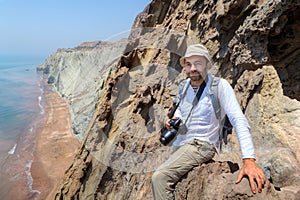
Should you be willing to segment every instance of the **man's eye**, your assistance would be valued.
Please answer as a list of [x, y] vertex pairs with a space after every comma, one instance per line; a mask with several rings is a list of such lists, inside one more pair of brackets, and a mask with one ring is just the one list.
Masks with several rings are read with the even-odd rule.
[[201, 66], [203, 64], [200, 62], [195, 62], [195, 66]]

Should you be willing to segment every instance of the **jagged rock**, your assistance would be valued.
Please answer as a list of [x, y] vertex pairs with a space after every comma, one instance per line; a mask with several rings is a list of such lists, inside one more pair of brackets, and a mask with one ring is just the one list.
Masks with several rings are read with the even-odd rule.
[[[300, 178], [299, 174], [300, 110], [299, 45], [300, 37], [300, 2], [295, 0], [233, 1], [218, 0], [214, 1], [179, 0], [167, 1], [153, 0], [135, 22], [129, 38], [125, 43], [122, 53], [114, 62], [105, 56], [89, 56], [94, 48], [85, 48], [61, 50], [47, 59], [46, 65], [50, 65], [50, 72], [55, 78], [55, 87], [69, 99], [73, 114], [73, 123], [77, 126], [85, 125], [78, 129], [85, 133], [83, 144], [57, 191], [56, 199], [152, 199], [151, 184], [151, 176], [155, 168], [166, 159], [170, 152], [170, 148], [162, 146], [158, 140], [163, 123], [176, 92], [177, 85], [184, 76], [178, 61], [187, 45], [197, 42], [207, 45], [215, 63], [212, 73], [227, 79], [234, 88], [239, 102], [249, 121], [257, 156], [257, 161], [271, 181], [271, 185], [260, 194], [253, 195], [246, 179], [238, 185], [234, 184], [237, 173], [231, 166], [241, 166], [241, 157], [238, 142], [234, 133], [230, 136], [228, 145], [220, 155], [214, 158], [215, 162], [205, 164], [195, 168], [179, 181], [176, 187], [176, 199], [299, 199]], [[114, 54], [117, 49], [113, 48], [115, 44], [111, 44], [111, 50], [104, 44], [98, 51], [104, 50]], [[98, 76], [93, 70], [105, 72], [105, 76]], [[87, 109], [84, 105], [96, 106], [95, 110]], [[78, 110], [85, 109], [89, 114]]]
[[44, 64], [40, 64], [36, 66], [36, 67], [37, 72], [43, 72], [45, 74], [49, 74], [49, 68], [46, 68]]
[[255, 199], [259, 200], [262, 199], [266, 200], [271, 199], [294, 199], [294, 195], [288, 192], [284, 193], [277, 191], [274, 187], [270, 185], [266, 185], [262, 193], [253, 194], [249, 189], [249, 182], [245, 179], [239, 184], [235, 184], [238, 175], [237, 171], [239, 167], [236, 163], [228, 162], [215, 162], [202, 165], [197, 167], [179, 182], [176, 187], [176, 193], [175, 198], [178, 199], [224, 199], [238, 200], [243, 199]]
[[[54, 84], [55, 80], [54, 76], [50, 75], [48, 78], [47, 84]], [[62, 96], [63, 96], [63, 95], [62, 94]]]

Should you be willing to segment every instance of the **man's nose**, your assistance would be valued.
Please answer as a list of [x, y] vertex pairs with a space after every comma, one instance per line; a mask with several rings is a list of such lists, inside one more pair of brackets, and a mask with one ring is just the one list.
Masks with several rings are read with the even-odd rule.
[[191, 71], [197, 71], [197, 69], [193, 63], [191, 66]]

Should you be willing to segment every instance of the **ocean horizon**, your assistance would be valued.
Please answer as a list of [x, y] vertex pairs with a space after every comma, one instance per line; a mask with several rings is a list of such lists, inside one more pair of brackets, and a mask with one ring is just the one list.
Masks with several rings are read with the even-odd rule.
[[[28, 56], [12, 55], [6, 56], [0, 55], [0, 178], [2, 179], [2, 183], [0, 183], [0, 199], [9, 199], [9, 193], [14, 189], [15, 185], [23, 182], [28, 189], [31, 190], [32, 179], [30, 172], [32, 161], [35, 142], [36, 130], [44, 116], [43, 83], [44, 78], [42, 74], [37, 73], [36, 68], [37, 65], [43, 62], [43, 58], [36, 56]], [[33, 193], [39, 191], [32, 191]]]

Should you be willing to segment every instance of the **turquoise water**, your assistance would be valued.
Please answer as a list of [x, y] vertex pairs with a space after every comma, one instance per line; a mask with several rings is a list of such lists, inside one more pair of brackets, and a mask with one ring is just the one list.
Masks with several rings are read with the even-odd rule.
[[40, 93], [39, 84], [39, 79], [40, 75], [37, 74], [35, 69], [36, 65], [42, 61], [38, 58], [18, 57], [8, 56], [6, 57], [0, 56], [0, 140], [16, 140], [20, 135], [23, 129], [29, 124], [31, 119], [38, 113], [38, 97]]
[[24, 56], [0, 56], [0, 177], [2, 181], [0, 184], [0, 199], [9, 199], [9, 192], [14, 190], [16, 185], [24, 182], [25, 186], [31, 189], [31, 180], [30, 169], [32, 161], [35, 141], [35, 131], [38, 126], [38, 124], [43, 117], [44, 112], [42, 99], [43, 101], [43, 75], [36, 73], [36, 66], [43, 62], [43, 58]]

